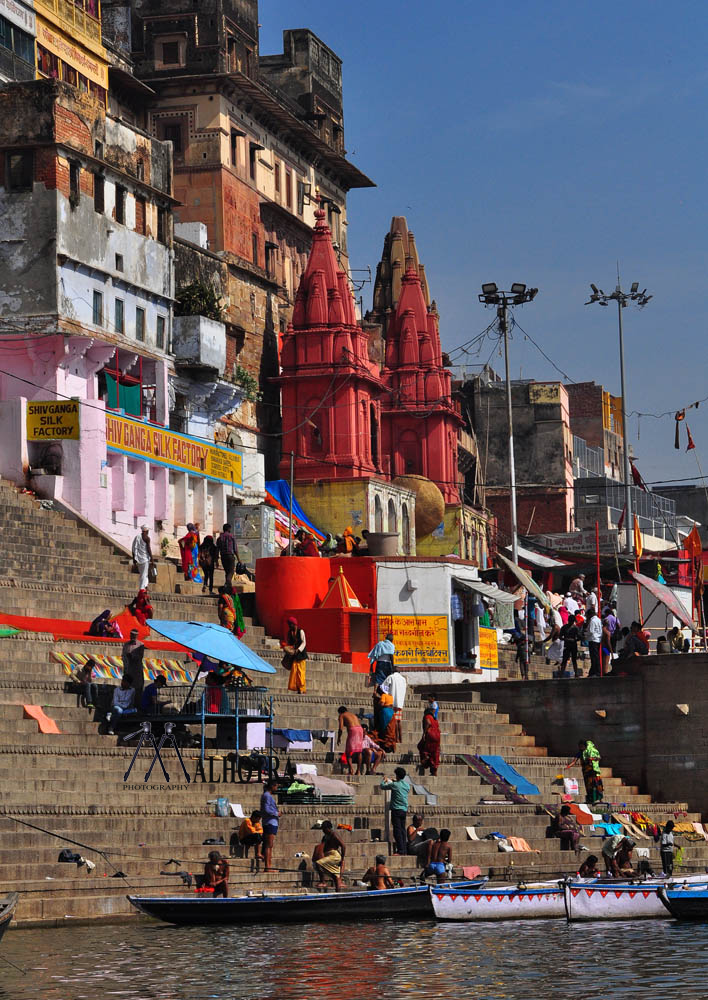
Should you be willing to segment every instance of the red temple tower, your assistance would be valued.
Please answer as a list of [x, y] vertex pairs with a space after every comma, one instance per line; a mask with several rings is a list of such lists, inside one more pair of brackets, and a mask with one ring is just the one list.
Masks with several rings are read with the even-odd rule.
[[356, 321], [355, 305], [346, 274], [339, 266], [332, 244], [331, 232], [325, 221], [325, 212], [319, 208], [308, 263], [296, 295], [291, 323], [281, 340], [281, 374], [283, 438], [280, 471], [284, 479], [289, 477], [290, 451], [295, 454], [295, 480], [348, 479], [381, 474], [379, 395], [384, 388], [377, 366], [369, 360], [367, 336]]
[[383, 376], [389, 390], [383, 398], [382, 417], [383, 453], [391, 464], [387, 470], [391, 476], [421, 475], [437, 484], [447, 504], [460, 503], [457, 451], [458, 431], [463, 422], [459, 412], [459, 405], [451, 398], [451, 374], [443, 367], [438, 324], [439, 318], [434, 304], [426, 306], [420, 274], [413, 258], [409, 258], [400, 286], [400, 294], [394, 310], [388, 317], [385, 341], [385, 366]]

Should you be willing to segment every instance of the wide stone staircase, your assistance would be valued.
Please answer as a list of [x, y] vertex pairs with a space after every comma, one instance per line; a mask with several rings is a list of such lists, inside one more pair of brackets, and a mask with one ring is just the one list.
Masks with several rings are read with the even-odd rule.
[[[227, 751], [208, 745], [207, 781], [197, 773], [197, 750], [182, 750], [192, 783], [183, 782], [174, 751], [164, 753], [172, 783], [166, 785], [157, 766], [147, 786], [143, 780], [151, 755], [143, 750], [127, 784], [122, 781], [135, 747], [122, 745], [119, 737], [105, 735], [100, 712], [80, 708], [61, 665], [51, 657], [55, 651], [116, 653], [116, 647], [100, 641], [54, 642], [47, 636], [22, 633], [3, 640], [0, 680], [0, 893], [19, 888], [18, 924], [30, 925], [139, 918], [126, 899], [126, 893], [175, 893], [182, 890], [176, 870], [200, 873], [210, 847], [204, 840], [223, 838], [225, 846], [240, 820], [215, 816], [215, 800], [221, 796], [241, 805], [245, 813], [258, 806], [262, 785], [233, 780]], [[381, 769], [390, 776], [399, 763], [438, 800], [429, 806], [424, 795], [411, 795], [409, 810], [424, 813], [426, 826], [451, 829], [456, 871], [473, 864], [501, 879], [573, 872], [579, 860], [544, 835], [549, 819], [538, 807], [559, 801], [558, 773], [582, 779], [578, 768], [564, 769], [568, 759], [552, 758], [538, 741], [472, 690], [465, 701], [441, 701], [442, 764], [437, 777], [416, 778], [415, 761], [424, 701], [411, 689], [404, 714], [402, 743]], [[22, 560], [13, 554], [14, 585], [0, 585], [0, 608], [36, 615], [85, 618], [106, 606], [116, 610], [134, 594], [134, 577], [122, 571], [120, 558], [89, 534], [76, 536], [76, 525], [22, 495], [13, 507], [13, 493], [1, 488], [0, 517], [9, 553], [24, 538]], [[326, 818], [353, 828], [341, 834], [347, 845], [345, 875], [359, 876], [385, 844], [384, 798], [378, 776], [344, 776], [355, 789], [354, 805], [331, 807], [285, 805], [274, 857], [277, 874], [254, 874], [250, 859], [236, 858], [231, 861], [231, 892], [266, 889], [294, 890], [311, 882], [310, 856], [320, 836], [314, 821]], [[278, 644], [248, 618], [245, 641], [278, 671], [263, 678], [273, 698], [276, 727], [336, 731], [338, 705], [369, 711], [372, 699], [364, 678], [334, 656], [313, 654], [307, 665], [307, 695], [289, 693]], [[509, 804], [456, 757], [457, 753], [498, 753], [540, 788], [528, 805]], [[621, 809], [639, 809], [658, 823], [685, 809], [685, 803], [655, 803], [605, 768], [606, 799]], [[215, 621], [214, 598], [157, 592], [153, 597], [157, 617]], [[340, 776], [339, 753], [316, 741], [312, 752], [292, 752], [290, 761], [314, 763], [321, 775]], [[527, 839], [533, 853], [502, 854], [486, 835], [494, 831]], [[60, 734], [41, 734], [35, 721], [24, 717], [23, 704], [40, 705], [57, 724]], [[708, 861], [708, 846], [702, 841], [685, 844], [684, 866], [702, 870]], [[390, 868], [407, 879], [419, 876], [414, 857], [390, 857]], [[65, 846], [97, 864], [93, 871], [56, 861]], [[83, 577], [73, 558], [91, 569], [91, 584]], [[598, 855], [601, 841], [593, 837], [583, 842]], [[646, 840], [653, 863], [659, 860], [653, 840]], [[474, 826], [480, 841], [466, 839], [468, 826]], [[280, 751], [281, 770], [287, 755]]]

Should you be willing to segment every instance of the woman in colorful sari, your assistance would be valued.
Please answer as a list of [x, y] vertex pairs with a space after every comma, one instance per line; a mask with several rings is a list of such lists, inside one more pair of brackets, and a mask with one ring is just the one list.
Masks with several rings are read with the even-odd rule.
[[219, 586], [218, 615], [220, 624], [229, 631], [234, 633], [240, 640], [245, 633], [245, 624], [239, 596], [228, 586]]
[[417, 746], [420, 756], [419, 774], [424, 774], [429, 767], [431, 776], [436, 776], [440, 761], [440, 732], [439, 725], [432, 708], [428, 707], [424, 711], [422, 724], [423, 728], [422, 738]]
[[380, 692], [377, 688], [373, 696], [374, 708], [374, 720], [380, 746], [386, 753], [395, 752], [397, 743], [396, 736], [396, 721], [392, 695]]
[[600, 770], [600, 753], [590, 740], [580, 740], [579, 745], [579, 753], [570, 764], [579, 760], [581, 764], [586, 793], [586, 802], [591, 805], [602, 801], [604, 796], [604, 788]]
[[178, 542], [181, 554], [181, 562], [185, 580], [192, 580], [198, 583], [202, 581], [201, 575], [199, 571], [199, 564], [198, 560], [199, 552], [199, 534], [194, 524], [189, 523], [187, 526], [187, 533]]

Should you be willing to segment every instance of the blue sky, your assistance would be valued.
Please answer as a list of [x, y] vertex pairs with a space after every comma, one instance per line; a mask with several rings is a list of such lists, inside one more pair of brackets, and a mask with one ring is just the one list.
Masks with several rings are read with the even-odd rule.
[[[538, 299], [518, 312], [517, 319], [555, 364], [576, 381], [594, 380], [620, 394], [616, 308], [584, 307], [591, 280], [608, 292], [615, 286], [617, 259], [626, 288], [634, 279], [655, 296], [644, 310], [624, 310], [628, 409], [649, 414], [678, 409], [708, 394], [705, 375], [708, 298], [704, 295], [706, 170], [707, 8], [697, 1], [669, 5], [652, 0], [584, 4], [512, 0], [486, 4], [450, 0], [436, 7], [421, 0], [360, 0], [356, 3], [260, 1], [261, 53], [279, 52], [284, 27], [311, 27], [344, 61], [345, 139], [349, 157], [379, 185], [349, 194], [349, 249], [352, 268], [376, 266], [392, 215], [406, 215], [440, 311], [443, 348], [449, 352], [478, 335], [493, 317], [476, 301], [480, 283], [492, 280], [504, 287], [517, 280], [540, 288]], [[674, 419], [629, 418], [630, 440], [646, 481], [698, 477], [697, 458], [708, 473], [708, 401], [686, 417], [697, 446], [693, 453], [673, 450]], [[517, 328], [511, 348], [512, 378], [562, 378]], [[466, 357], [470, 366], [487, 362], [494, 343], [486, 340], [481, 354]], [[372, 286], [363, 287], [364, 307], [370, 308]], [[495, 353], [490, 363], [503, 371], [503, 360]]]

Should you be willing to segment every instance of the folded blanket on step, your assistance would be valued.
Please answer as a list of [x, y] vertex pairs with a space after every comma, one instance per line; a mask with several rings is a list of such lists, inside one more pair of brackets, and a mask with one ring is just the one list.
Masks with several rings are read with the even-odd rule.
[[314, 786], [322, 795], [336, 795], [355, 796], [356, 788], [341, 780], [314, 774], [302, 774], [301, 777], [302, 782]]
[[492, 767], [483, 760], [481, 756], [470, 754], [457, 754], [455, 759], [461, 761], [465, 764], [486, 782], [494, 787], [495, 792], [502, 794], [508, 801], [520, 804], [529, 804], [529, 800], [517, 792], [515, 788]]
[[539, 790], [537, 786], [532, 783], [522, 775], [500, 755], [480, 755], [481, 759], [498, 774], [503, 778], [515, 789], [518, 794], [527, 795], [535, 795], [539, 794]]

